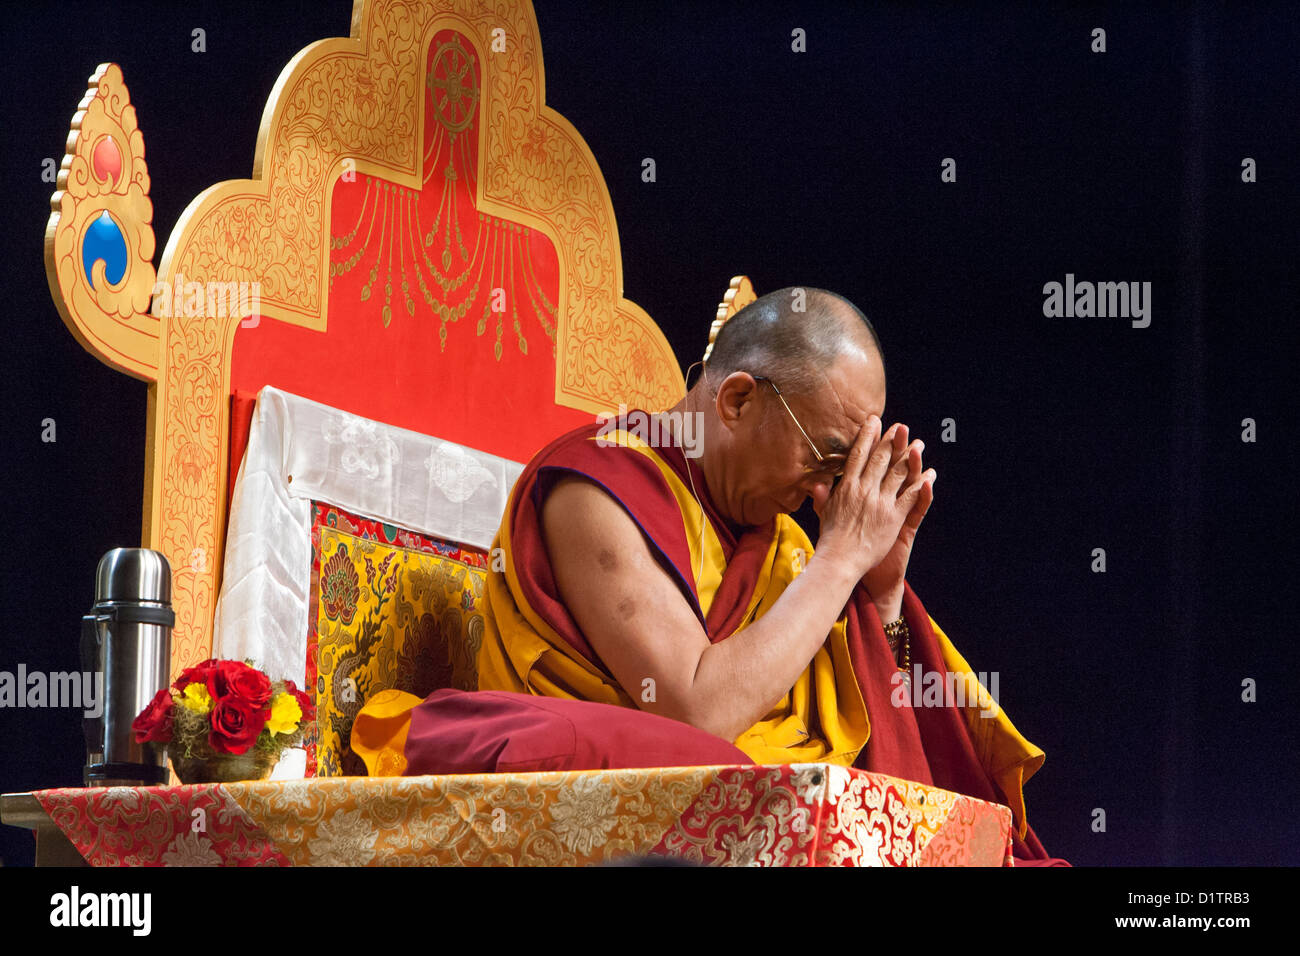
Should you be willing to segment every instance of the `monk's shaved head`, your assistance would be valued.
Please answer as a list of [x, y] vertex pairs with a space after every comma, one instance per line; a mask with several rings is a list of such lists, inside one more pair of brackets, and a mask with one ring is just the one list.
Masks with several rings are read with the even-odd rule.
[[847, 457], [872, 416], [882, 416], [886, 398], [884, 366], [879, 340], [868, 319], [851, 302], [822, 288], [794, 287], [773, 291], [743, 308], [721, 326], [699, 382], [683, 398], [675, 410], [703, 414], [700, 463], [713, 504], [737, 527], [755, 526], [793, 512], [811, 495], [815, 509], [826, 506], [836, 476], [843, 473]]
[[859, 351], [877, 361], [884, 380], [883, 352], [877, 334], [866, 316], [852, 302], [827, 290], [809, 287], [787, 287], [764, 295], [736, 313], [720, 328], [706, 367], [706, 376], [715, 386], [733, 372], [741, 371], [775, 380], [785, 392], [794, 393], [814, 391], [821, 382], [823, 374], [843, 355]]

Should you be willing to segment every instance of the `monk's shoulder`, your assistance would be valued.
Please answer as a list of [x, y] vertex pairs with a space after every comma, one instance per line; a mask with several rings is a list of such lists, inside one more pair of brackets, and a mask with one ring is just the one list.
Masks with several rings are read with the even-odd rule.
[[548, 544], [559, 549], [587, 547], [592, 539], [611, 539], [610, 544], [617, 544], [620, 537], [639, 536], [637, 529], [620, 504], [599, 484], [586, 476], [570, 472], [555, 475], [549, 485], [541, 504], [541, 517]]

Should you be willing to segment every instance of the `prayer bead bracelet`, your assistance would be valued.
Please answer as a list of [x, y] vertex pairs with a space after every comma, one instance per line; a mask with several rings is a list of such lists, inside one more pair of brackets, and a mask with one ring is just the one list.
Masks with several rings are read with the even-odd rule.
[[903, 660], [899, 669], [905, 672], [910, 671], [910, 631], [904, 617], [883, 626], [890, 647], [894, 654], [897, 665], [897, 653], [900, 637], [903, 645]]

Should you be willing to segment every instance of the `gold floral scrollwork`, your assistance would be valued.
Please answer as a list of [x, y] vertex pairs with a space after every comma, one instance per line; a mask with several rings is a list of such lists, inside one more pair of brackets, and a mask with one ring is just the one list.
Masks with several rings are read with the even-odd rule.
[[159, 359], [156, 320], [148, 314], [156, 276], [152, 260], [155, 252], [149, 177], [144, 157], [144, 141], [119, 66], [106, 62], [90, 77], [88, 89], [73, 118], [46, 232], [45, 252], [50, 291], [66, 325], [82, 345], [109, 365], [148, 381], [156, 377]]

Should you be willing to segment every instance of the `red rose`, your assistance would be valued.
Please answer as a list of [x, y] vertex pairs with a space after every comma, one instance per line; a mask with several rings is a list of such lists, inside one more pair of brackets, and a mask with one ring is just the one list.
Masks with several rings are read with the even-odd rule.
[[132, 726], [137, 744], [152, 741], [166, 743], [171, 741], [173, 729], [173, 704], [169, 689], [164, 688], [157, 693], [141, 713], [134, 719]]
[[300, 707], [303, 721], [313, 720], [315, 717], [315, 707], [310, 696], [306, 693], [298, 689], [292, 680], [286, 679], [284, 682], [286, 691], [294, 696]]
[[219, 663], [216, 659], [209, 659], [182, 671], [171, 687], [179, 691], [190, 683], [197, 682], [208, 684], [210, 675]]
[[216, 701], [210, 714], [209, 742], [213, 749], [221, 753], [236, 754], [246, 753], [254, 744], [270, 716], [269, 708], [248, 706], [245, 702], [234, 699], [224, 699]]
[[263, 673], [243, 663], [235, 661], [220, 661], [208, 678], [208, 690], [214, 701], [228, 699], [241, 702], [253, 709], [264, 707], [269, 701], [271, 696], [271, 682]]

